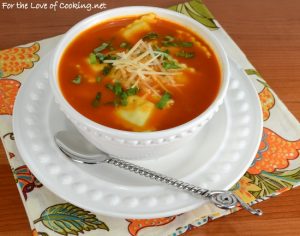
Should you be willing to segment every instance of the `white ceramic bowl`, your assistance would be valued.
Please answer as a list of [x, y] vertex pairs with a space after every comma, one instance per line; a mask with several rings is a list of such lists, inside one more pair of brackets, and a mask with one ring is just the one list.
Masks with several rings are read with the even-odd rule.
[[[112, 155], [118, 156], [124, 159], [133, 159], [137, 160], [154, 159], [174, 151], [178, 149], [196, 135], [199, 131], [212, 117], [218, 110], [224, 99], [229, 82], [229, 63], [225, 51], [218, 41], [210, 31], [199, 23], [192, 19], [182, 14], [172, 11], [160, 8], [139, 6], [133, 7], [123, 7], [105, 11], [91, 16], [81, 21], [71, 28], [63, 37], [56, 48], [52, 59], [50, 68], [51, 82], [50, 82], [55, 98], [61, 109], [77, 128], [84, 137], [100, 149]], [[65, 99], [60, 89], [58, 81], [58, 66], [62, 55], [65, 49], [77, 35], [89, 28], [104, 21], [122, 16], [128, 16], [146, 14], [151, 12], [154, 13], [160, 17], [180, 24], [188, 28], [197, 34], [207, 42], [213, 50], [218, 59], [221, 70], [222, 82], [217, 96], [212, 104], [201, 114], [192, 120], [179, 126], [165, 130], [150, 132], [129, 132], [110, 128], [94, 122], [77, 112]]]

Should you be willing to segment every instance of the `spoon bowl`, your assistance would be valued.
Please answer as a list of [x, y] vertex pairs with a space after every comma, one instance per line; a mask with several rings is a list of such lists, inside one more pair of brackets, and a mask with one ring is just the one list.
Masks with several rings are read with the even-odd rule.
[[89, 164], [97, 164], [105, 162], [105, 160], [109, 158], [108, 154], [105, 153], [98, 149], [93, 145], [86, 140], [80, 133], [72, 131], [60, 131], [55, 134], [54, 139], [56, 144], [62, 152], [72, 160], [80, 163]]

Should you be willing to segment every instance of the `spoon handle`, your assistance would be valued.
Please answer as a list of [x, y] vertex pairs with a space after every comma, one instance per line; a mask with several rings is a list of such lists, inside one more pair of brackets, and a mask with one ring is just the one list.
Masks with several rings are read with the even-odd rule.
[[115, 166], [135, 173], [140, 175], [172, 186], [181, 190], [183, 190], [202, 197], [209, 199], [213, 204], [219, 208], [224, 209], [231, 209], [239, 205], [240, 205], [245, 209], [251, 213], [260, 216], [263, 212], [260, 210], [251, 208], [248, 204], [244, 202], [237, 196], [233, 192], [229, 191], [212, 191], [202, 188], [196, 186], [173, 178], [163, 175], [145, 168], [136, 165], [119, 159], [117, 158], [111, 157], [103, 161], [109, 164], [111, 164]]

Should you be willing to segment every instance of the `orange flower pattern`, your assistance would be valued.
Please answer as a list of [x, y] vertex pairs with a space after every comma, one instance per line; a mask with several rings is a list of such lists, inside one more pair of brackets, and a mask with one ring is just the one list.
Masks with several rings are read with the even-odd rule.
[[249, 192], [255, 191], [257, 191], [261, 190], [258, 186], [252, 183], [251, 179], [250, 179], [245, 176], [243, 176], [236, 185], [233, 190], [236, 195], [241, 198], [244, 202], [249, 203], [255, 200], [257, 199]]
[[265, 121], [269, 119], [270, 115], [270, 110], [274, 107], [275, 103], [275, 100], [273, 95], [268, 87], [264, 87], [264, 88], [259, 94], [259, 96], [263, 112], [263, 120]]
[[43, 232], [37, 232], [37, 230], [35, 229], [32, 230], [32, 235], [35, 236], [49, 236], [47, 233]]
[[165, 225], [173, 221], [176, 217], [177, 216], [172, 216], [170, 217], [159, 218], [153, 219], [127, 219], [128, 222], [130, 222], [128, 226], [128, 230], [129, 232], [132, 236], [136, 236], [139, 230], [140, 230], [147, 227], [152, 227]]
[[12, 115], [13, 107], [17, 93], [21, 85], [21, 84], [19, 81], [11, 79], [0, 79], [0, 115], [4, 115], [4, 114], [8, 115]]
[[245, 69], [246, 74], [250, 76], [255, 76], [259, 78], [255, 80], [260, 83], [264, 86], [263, 90], [259, 93], [260, 102], [262, 107], [263, 115], [263, 120], [265, 121], [269, 119], [270, 115], [270, 110], [274, 107], [275, 103], [275, 99], [269, 88], [269, 86], [263, 79], [262, 81], [262, 77], [260, 73], [254, 69]]
[[38, 236], [38, 231], [37, 233], [36, 229], [33, 229], [32, 231], [32, 235], [34, 236]]
[[252, 165], [248, 170], [248, 173], [253, 174], [258, 174], [262, 171], [273, 172], [277, 169], [282, 169], [287, 168], [289, 164], [288, 160], [296, 159], [299, 155], [300, 145], [300, 140], [292, 141], [287, 140], [280, 136], [274, 132], [267, 128], [264, 128], [263, 135], [258, 152]]
[[11, 75], [17, 75], [21, 73], [26, 69], [32, 68], [35, 62], [39, 61], [39, 56], [35, 52], [39, 51], [40, 47], [39, 43], [34, 43], [32, 46], [28, 47], [17, 47], [0, 51], [0, 67], [1, 75], [0, 77], [7, 77]]

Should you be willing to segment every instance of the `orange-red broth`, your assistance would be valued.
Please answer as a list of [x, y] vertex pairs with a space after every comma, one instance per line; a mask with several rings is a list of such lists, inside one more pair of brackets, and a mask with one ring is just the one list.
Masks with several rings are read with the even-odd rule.
[[[106, 103], [112, 101], [116, 96], [104, 86], [109, 83], [113, 80], [107, 76], [100, 83], [90, 83], [85, 79], [85, 74], [91, 74], [90, 66], [86, 63], [86, 59], [91, 52], [103, 42], [111, 41], [113, 46], [117, 48], [125, 40], [118, 36], [119, 31], [138, 18], [136, 17], [129, 17], [111, 20], [94, 26], [83, 32], [75, 38], [65, 50], [59, 64], [59, 82], [61, 90], [66, 100], [80, 113], [86, 117], [100, 124], [113, 128], [121, 130], [138, 131], [145, 131], [162, 130], [170, 128], [186, 123], [199, 115], [206, 110], [216, 97], [220, 86], [221, 78], [220, 66], [214, 53], [206, 42], [188, 29], [177, 24], [163, 19], [158, 19], [157, 23], [152, 25], [151, 32], [155, 32], [162, 38], [167, 35], [177, 36], [176, 30], [187, 32], [189, 36], [180, 35], [182, 41], [190, 41], [191, 34], [204, 48], [194, 46], [186, 49], [195, 53], [193, 58], [182, 58], [174, 56], [180, 63], [185, 63], [188, 67], [195, 68], [195, 72], [186, 72], [187, 81], [184, 86], [179, 88], [168, 87], [175, 104], [166, 109], [160, 109], [156, 108], [147, 123], [142, 127], [135, 126], [119, 118], [115, 112], [116, 107], [112, 105], [102, 105], [94, 108], [91, 104], [94, 99], [97, 92], [102, 92], [101, 103]], [[83, 77], [80, 85], [75, 84], [71, 81], [80, 73]], [[142, 32], [136, 39], [137, 41], [144, 36], [146, 32]], [[210, 57], [206, 56], [209, 52]]]

